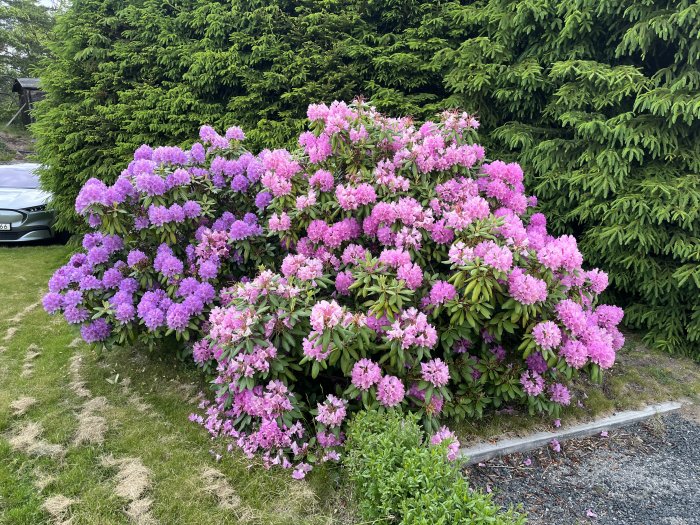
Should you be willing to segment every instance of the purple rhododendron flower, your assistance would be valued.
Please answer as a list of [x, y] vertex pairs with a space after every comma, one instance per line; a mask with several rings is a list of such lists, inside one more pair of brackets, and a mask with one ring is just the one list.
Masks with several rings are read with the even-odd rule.
[[558, 347], [562, 338], [561, 332], [558, 326], [553, 321], [546, 321], [537, 324], [533, 329], [533, 338], [542, 349], [552, 349]]
[[447, 301], [453, 300], [458, 295], [453, 285], [444, 281], [436, 281], [433, 286], [430, 292], [430, 303], [436, 305], [442, 304]]
[[88, 343], [93, 343], [103, 341], [109, 337], [111, 330], [111, 328], [108, 322], [102, 318], [98, 318], [92, 322], [82, 325], [81, 330], [81, 335], [84, 341]]
[[55, 313], [61, 309], [63, 305], [63, 302], [61, 294], [54, 292], [49, 292], [43, 297], [42, 302], [43, 306], [47, 313], [51, 314]]
[[437, 387], [445, 386], [449, 381], [449, 370], [447, 366], [440, 358], [436, 358], [425, 363], [421, 363], [421, 373], [423, 380], [428, 382]]

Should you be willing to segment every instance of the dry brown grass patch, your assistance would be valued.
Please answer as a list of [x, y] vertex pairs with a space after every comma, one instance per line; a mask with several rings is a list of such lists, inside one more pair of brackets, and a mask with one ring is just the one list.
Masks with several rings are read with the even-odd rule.
[[37, 403], [36, 399], [32, 397], [28, 397], [24, 396], [14, 401], [9, 405], [12, 410], [13, 416], [20, 416], [26, 413], [28, 409], [32, 406]]
[[34, 309], [39, 306], [39, 302], [37, 302], [29, 305], [19, 312], [13, 317], [8, 320], [15, 323], [20, 323], [25, 316]]
[[8, 440], [10, 445], [14, 450], [24, 452], [32, 455], [57, 457], [62, 455], [64, 451], [63, 447], [58, 444], [51, 444], [39, 438], [44, 430], [38, 422], [29, 422], [20, 427], [18, 431], [11, 435]]
[[20, 376], [24, 378], [29, 377], [33, 374], [34, 369], [33, 360], [40, 356], [41, 354], [40, 348], [35, 344], [31, 344], [27, 349], [27, 353], [25, 355], [24, 361], [22, 369]]
[[13, 327], [9, 327], [6, 332], [5, 336], [3, 337], [3, 341], [7, 342], [8, 341], [14, 336], [18, 329], [19, 328]]
[[132, 391], [130, 387], [131, 385], [131, 379], [128, 377], [123, 377], [120, 382], [124, 396], [126, 397], [128, 401], [138, 412], [143, 413], [149, 413], [152, 409], [151, 405], [146, 402], [142, 399], [138, 393]]
[[107, 423], [105, 418], [101, 416], [81, 414], [78, 418], [78, 428], [74, 440], [74, 445], [91, 444], [100, 444], [104, 443], [104, 436], [108, 429]]
[[109, 467], [118, 467], [115, 477], [116, 483], [114, 490], [115, 495], [128, 501], [129, 505], [125, 512], [131, 520], [139, 525], [149, 525], [157, 522], [150, 512], [153, 501], [144, 495], [151, 489], [151, 471], [145, 467], [139, 458], [126, 458], [116, 459], [111, 456], [102, 457], [102, 465]]
[[30, 377], [33, 373], [34, 368], [32, 363], [24, 363], [19, 377], [26, 378]]
[[174, 384], [176, 392], [185, 400], [189, 400], [193, 396], [196, 389], [196, 385], [190, 383], [186, 383], [180, 382], [175, 381], [175, 384]]
[[85, 382], [81, 379], [80, 372], [82, 361], [82, 355], [76, 354], [69, 359], [69, 371], [71, 378], [70, 387], [78, 397], [87, 398], [93, 397], [91, 393], [85, 386]]
[[305, 515], [314, 514], [318, 511], [318, 499], [315, 493], [306, 480], [299, 480], [291, 482], [285, 486], [283, 496], [275, 507], [274, 512], [278, 516], [282, 517], [285, 523], [298, 523]]
[[138, 412], [142, 413], [146, 413], [150, 411], [152, 407], [147, 403], [136, 393], [131, 393], [128, 398], [128, 400]]
[[84, 403], [82, 410], [85, 413], [92, 413], [105, 410], [109, 406], [105, 397], [101, 396], [89, 400]]
[[149, 525], [156, 524], [157, 520], [152, 516], [151, 511], [153, 500], [149, 498], [143, 498], [131, 502], [125, 512], [132, 521], [138, 525]]
[[212, 468], [207, 468], [203, 471], [201, 476], [205, 484], [205, 491], [216, 497], [220, 507], [232, 510], [237, 509], [241, 506], [241, 499], [227, 481], [224, 474], [217, 470]]
[[236, 517], [238, 523], [247, 523], [255, 519], [256, 515], [255, 511], [249, 507], [243, 504], [241, 499], [236, 492], [231, 486], [223, 473], [213, 468], [206, 468], [201, 472], [201, 477], [204, 483], [204, 491], [214, 497], [221, 508], [231, 511]]
[[52, 517], [52, 523], [59, 525], [69, 525], [73, 523], [73, 519], [69, 518], [70, 508], [77, 501], [59, 494], [48, 498], [41, 507]]
[[73, 520], [65, 520], [69, 512], [70, 508], [77, 501], [59, 494], [50, 497], [46, 499], [42, 507], [52, 518], [54, 523], [59, 523], [62, 525], [68, 525]]
[[34, 487], [39, 491], [42, 491], [56, 480], [55, 476], [43, 473], [35, 473], [36, 478], [33, 483]]
[[101, 396], [86, 401], [82, 408], [81, 412], [78, 416], [78, 428], [74, 440], [75, 445], [88, 444], [102, 444], [104, 441], [104, 436], [108, 428], [106, 419], [96, 413], [105, 410], [108, 406], [106, 398]]

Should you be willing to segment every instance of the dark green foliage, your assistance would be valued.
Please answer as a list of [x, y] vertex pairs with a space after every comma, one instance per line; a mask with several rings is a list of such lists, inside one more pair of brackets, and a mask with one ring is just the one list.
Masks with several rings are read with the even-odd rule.
[[149, 0], [77, 0], [58, 24], [43, 82], [49, 94], [36, 127], [41, 157], [48, 166], [43, 183], [55, 193], [62, 227], [77, 227], [72, 205], [79, 186], [92, 175], [112, 181], [133, 149], [144, 142], [155, 145], [188, 141], [203, 122], [223, 129], [234, 123], [245, 128], [250, 149], [287, 145], [301, 128], [308, 103], [363, 96], [388, 113], [423, 118], [449, 106], [476, 112], [482, 121], [482, 138], [494, 158], [516, 158], [524, 164], [532, 192], [538, 195], [553, 232], [577, 234], [587, 260], [609, 271], [616, 300], [626, 307], [628, 324], [648, 330], [647, 342], [668, 350], [700, 354], [700, 19], [700, 4], [689, 0], [482, 0], [478, 1], [360, 0], [174, 0], [168, 4]]
[[33, 76], [38, 63], [46, 54], [46, 39], [53, 22], [51, 11], [45, 6], [34, 0], [0, 0], [0, 118], [6, 122], [17, 110], [17, 95], [11, 92], [13, 82], [15, 78]]
[[405, 525], [476, 525], [488, 523], [496, 525], [518, 524], [526, 522], [523, 517], [511, 511], [503, 513], [488, 496], [470, 489], [458, 466], [447, 461], [445, 446], [429, 446], [423, 442], [423, 432], [412, 416], [403, 416], [398, 412], [381, 413], [374, 411], [359, 413], [350, 425], [345, 463], [350, 478], [355, 485], [360, 501], [360, 508], [367, 520]]
[[[81, 226], [71, 208], [79, 187], [90, 177], [111, 181], [117, 176], [131, 152], [143, 142], [155, 145], [183, 143], [195, 136], [200, 125], [210, 124], [221, 130], [235, 123], [248, 133], [247, 145], [252, 149], [285, 145], [302, 130], [307, 106], [311, 102], [376, 95], [382, 106], [397, 114], [413, 114], [434, 98], [421, 90], [437, 79], [425, 61], [405, 52], [405, 45], [394, 45], [389, 30], [402, 31], [417, 21], [425, 3], [390, 0], [368, 4], [337, 0], [275, 1], [177, 0], [169, 4], [150, 0], [76, 0], [66, 14], [59, 18], [43, 76], [47, 99], [40, 107], [36, 132], [41, 159], [48, 167], [43, 176], [44, 185], [56, 194], [54, 205], [59, 212], [59, 226], [75, 230]], [[425, 64], [425, 73], [417, 76], [414, 68], [417, 62]]]
[[447, 88], [477, 102], [493, 144], [517, 153], [555, 233], [572, 232], [578, 236], [587, 261], [608, 270], [617, 302], [626, 307], [626, 323], [647, 329], [647, 342], [666, 350], [698, 352], [700, 343], [700, 4], [693, 1], [648, 0], [498, 1], [480, 3], [451, 10], [455, 28], [461, 19], [480, 24], [480, 38], [469, 38], [443, 60]]

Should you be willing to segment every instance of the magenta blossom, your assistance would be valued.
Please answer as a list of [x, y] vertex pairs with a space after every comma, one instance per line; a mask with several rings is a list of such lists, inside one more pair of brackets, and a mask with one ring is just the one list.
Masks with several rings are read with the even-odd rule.
[[426, 363], [421, 363], [421, 372], [423, 380], [427, 381], [437, 388], [447, 385], [449, 381], [449, 368], [439, 357]]
[[405, 394], [405, 387], [399, 378], [387, 375], [380, 380], [377, 393], [377, 398], [380, 404], [387, 407], [393, 407], [398, 405], [403, 401]]
[[382, 376], [381, 367], [377, 364], [370, 360], [365, 358], [354, 364], [352, 371], [351, 380], [352, 384], [360, 390], [367, 390], [379, 382]]

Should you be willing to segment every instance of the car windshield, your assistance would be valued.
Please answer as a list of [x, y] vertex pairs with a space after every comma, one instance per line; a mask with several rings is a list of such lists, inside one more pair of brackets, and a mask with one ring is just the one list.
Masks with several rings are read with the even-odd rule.
[[39, 187], [39, 180], [37, 175], [35, 172], [36, 166], [26, 165], [20, 165], [16, 166], [0, 166], [0, 188], [12, 188], [35, 189]]

